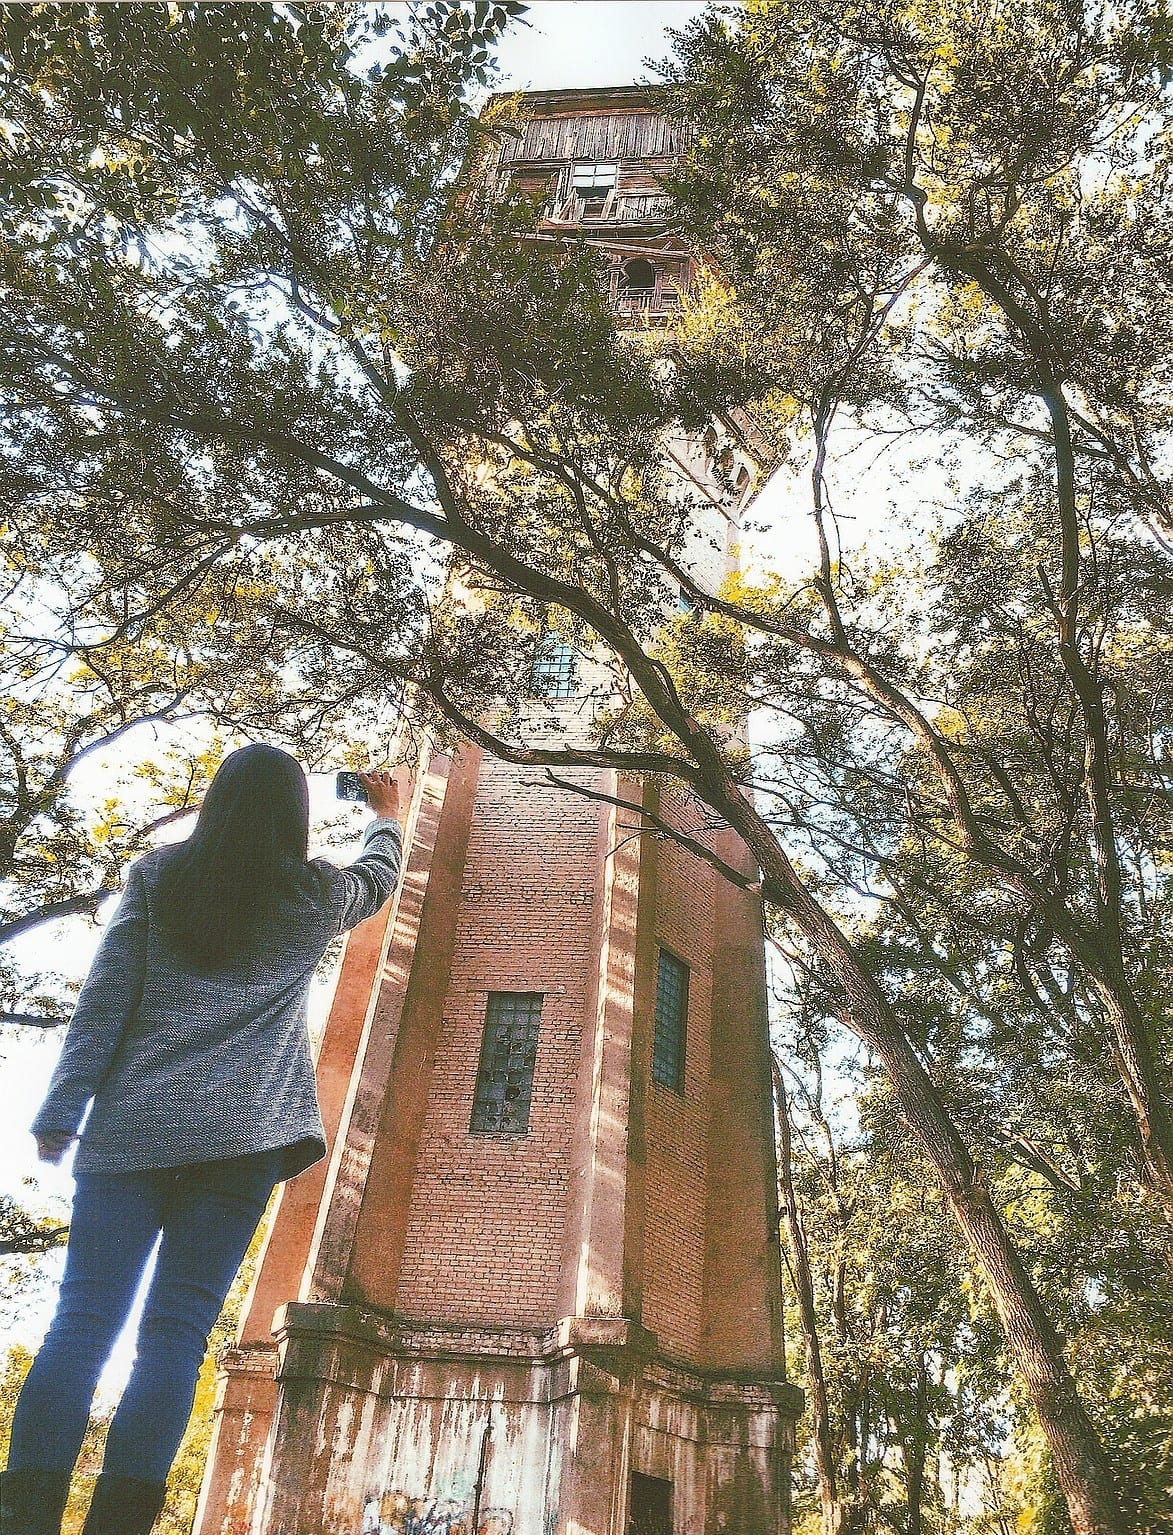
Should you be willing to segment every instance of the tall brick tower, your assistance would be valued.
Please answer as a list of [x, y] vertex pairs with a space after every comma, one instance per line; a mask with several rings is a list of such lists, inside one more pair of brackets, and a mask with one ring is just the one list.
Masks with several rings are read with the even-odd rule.
[[[630, 834], [631, 811], [555, 788], [467, 748], [452, 759], [427, 753], [413, 779], [401, 890], [390, 909], [352, 934], [318, 1055], [319, 1088], [332, 1156], [283, 1188], [235, 1346], [223, 1362], [214, 1437], [196, 1535], [777, 1535], [786, 1528], [792, 1426], [802, 1398], [784, 1375], [761, 908], [756, 898], [676, 841]], [[658, 178], [678, 150], [671, 126], [637, 89], [532, 94], [524, 129], [502, 143], [491, 173], [535, 197], [548, 233], [582, 232], [606, 253], [616, 307], [632, 324], [667, 325], [688, 277], [688, 254], [668, 234]], [[685, 490], [699, 501], [696, 570], [715, 582], [733, 565], [740, 514], [757, 489], [758, 466], [747, 424], [730, 419], [670, 444]], [[575, 782], [693, 831], [703, 819], [688, 798], [603, 771], [577, 771]], [[534, 677], [569, 734], [581, 729], [575, 657], [556, 646], [539, 651]], [[701, 832], [727, 864], [752, 874], [752, 862], [734, 834]]]

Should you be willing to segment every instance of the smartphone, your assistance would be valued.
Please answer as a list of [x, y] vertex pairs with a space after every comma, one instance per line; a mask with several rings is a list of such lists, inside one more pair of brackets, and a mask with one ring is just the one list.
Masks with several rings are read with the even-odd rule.
[[357, 772], [345, 770], [336, 773], [336, 795], [340, 800], [363, 803], [368, 803], [368, 795], [360, 780]]

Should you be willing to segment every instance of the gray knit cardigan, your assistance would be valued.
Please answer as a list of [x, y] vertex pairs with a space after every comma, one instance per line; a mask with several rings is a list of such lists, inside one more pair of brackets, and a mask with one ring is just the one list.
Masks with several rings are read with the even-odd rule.
[[188, 963], [163, 941], [155, 913], [159, 876], [169, 850], [158, 849], [133, 863], [121, 902], [108, 924], [74, 1010], [47, 1095], [31, 1126], [33, 1133], [76, 1132], [92, 1099], [75, 1162], [75, 1171], [125, 1171], [176, 1166], [285, 1147], [282, 1178], [292, 1177], [326, 1153], [305, 1016], [312, 975], [332, 940], [381, 908], [394, 892], [401, 864], [401, 837], [395, 821], [378, 818], [367, 826], [360, 857], [345, 869], [314, 859], [281, 902], [253, 953], [215, 972]]

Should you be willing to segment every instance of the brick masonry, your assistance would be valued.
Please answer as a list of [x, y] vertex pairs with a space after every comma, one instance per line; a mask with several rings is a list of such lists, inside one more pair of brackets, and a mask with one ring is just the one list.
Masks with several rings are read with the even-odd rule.
[[[574, 1121], [590, 973], [592, 927], [597, 896], [597, 815], [569, 792], [527, 784], [517, 769], [488, 760], [481, 765], [456, 932], [456, 951], [434, 1063], [428, 1117], [414, 1183], [396, 1311], [406, 1317], [468, 1319], [547, 1326], [555, 1312], [567, 1215]], [[479, 1135], [468, 1128], [489, 991], [537, 991], [543, 998], [529, 1129], [525, 1136]]]
[[[798, 1401], [782, 1370], [770, 1115], [765, 1080], [764, 972], [757, 898], [734, 887], [694, 852], [658, 835], [632, 835], [633, 813], [533, 782], [524, 772], [470, 753], [430, 762], [417, 781], [408, 828], [407, 877], [383, 934], [360, 933], [347, 955], [321, 1059], [355, 1063], [314, 1225], [297, 1181], [287, 1186], [254, 1290], [240, 1351], [227, 1358], [217, 1436], [197, 1529], [203, 1535], [363, 1535], [364, 1508], [444, 1506], [451, 1535], [470, 1535], [479, 1434], [495, 1446], [480, 1489], [505, 1535], [624, 1535], [624, 1500], [632, 1471], [667, 1478], [678, 1491], [673, 1535], [772, 1535], [785, 1529], [790, 1436]], [[474, 1134], [469, 1127], [488, 992], [540, 991], [544, 997], [527, 1134]], [[650, 1080], [655, 969], [661, 945], [690, 966], [683, 1095]], [[590, 773], [583, 785], [628, 800], [643, 793], [658, 817], [736, 858], [727, 836], [696, 831], [703, 817], [689, 798]], [[261, 1326], [258, 1309], [282, 1283], [286, 1290], [275, 1336]], [[305, 1266], [295, 1290], [289, 1272], [299, 1253]]]

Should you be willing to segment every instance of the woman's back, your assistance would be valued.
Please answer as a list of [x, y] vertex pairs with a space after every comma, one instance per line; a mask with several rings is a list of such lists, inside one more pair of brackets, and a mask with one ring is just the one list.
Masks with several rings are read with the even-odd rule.
[[214, 965], [187, 956], [168, 919], [168, 878], [182, 847], [149, 852], [132, 867], [123, 899], [109, 925], [77, 1005], [54, 1081], [33, 1128], [36, 1133], [75, 1129], [90, 1095], [94, 1100], [75, 1163], [79, 1170], [125, 1170], [176, 1165], [288, 1146], [284, 1176], [292, 1176], [325, 1153], [306, 1029], [307, 996], [314, 972], [332, 940], [383, 905], [395, 888], [400, 866], [400, 831], [392, 819], [370, 824], [359, 860], [344, 870], [321, 861], [289, 865], [245, 941]]
[[42, 1159], [59, 1161], [91, 1104], [74, 1169], [76, 1184], [64, 1274], [54, 1320], [21, 1390], [13, 1418], [8, 1464], [0, 1476], [0, 1528], [30, 1532], [59, 1529], [95, 1389], [154, 1253], [130, 1379], [110, 1425], [85, 1527], [93, 1535], [147, 1535], [165, 1498], [166, 1478], [189, 1415], [207, 1339], [275, 1184], [307, 1167], [326, 1153], [305, 1019], [312, 973], [334, 937], [376, 912], [393, 894], [400, 868], [397, 787], [387, 771], [360, 774], [377, 819], [368, 825], [360, 857], [346, 869], [307, 859], [309, 792], [299, 763], [277, 748], [254, 742], [225, 758], [210, 785], [191, 837], [136, 861], [79, 996], [47, 1096], [32, 1125]]

